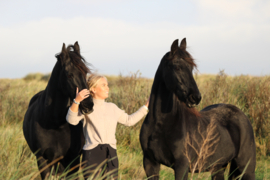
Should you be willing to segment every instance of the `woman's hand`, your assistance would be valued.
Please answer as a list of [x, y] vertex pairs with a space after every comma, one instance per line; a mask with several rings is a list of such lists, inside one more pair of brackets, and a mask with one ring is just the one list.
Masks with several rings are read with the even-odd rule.
[[148, 109], [150, 98], [151, 97], [149, 97], [145, 105]]
[[90, 93], [90, 92], [88, 89], [84, 89], [79, 92], [78, 93], [78, 88], [77, 86], [76, 93], [75, 101], [79, 103], [85, 99], [85, 98], [89, 97]]

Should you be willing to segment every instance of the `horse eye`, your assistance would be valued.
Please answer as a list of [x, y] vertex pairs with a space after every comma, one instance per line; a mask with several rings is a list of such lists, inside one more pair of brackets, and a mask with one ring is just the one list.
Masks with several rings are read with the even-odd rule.
[[73, 74], [68, 74], [67, 77], [70, 78], [68, 79], [73, 78]]
[[178, 66], [174, 66], [174, 69], [178, 71], [180, 70], [180, 67]]

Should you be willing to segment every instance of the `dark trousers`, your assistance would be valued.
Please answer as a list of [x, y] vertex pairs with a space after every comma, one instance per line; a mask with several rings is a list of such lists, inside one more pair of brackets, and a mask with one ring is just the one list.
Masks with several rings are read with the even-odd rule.
[[[114, 179], [117, 179], [118, 173], [118, 159], [116, 150], [109, 145], [107, 144], [101, 144], [99, 145], [93, 149], [89, 150], [83, 150], [83, 162], [85, 162], [84, 169], [84, 177], [86, 180], [89, 176], [94, 175], [94, 179], [99, 177], [99, 178], [104, 175], [106, 177], [102, 179], [110, 179], [113, 175]], [[98, 169], [96, 168], [102, 164], [102, 166]]]

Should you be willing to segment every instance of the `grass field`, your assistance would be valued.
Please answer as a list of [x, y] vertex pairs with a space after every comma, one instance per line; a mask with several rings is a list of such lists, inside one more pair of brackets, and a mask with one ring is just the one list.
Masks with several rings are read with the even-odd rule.
[[[269, 122], [270, 118], [270, 76], [255, 77], [249, 76], [228, 76], [222, 71], [217, 75], [202, 75], [194, 74], [195, 78], [202, 95], [202, 100], [197, 108], [201, 109], [211, 104], [218, 103], [228, 103], [233, 104], [240, 108], [249, 118], [252, 124], [256, 138], [257, 156], [256, 179], [261, 180], [270, 179], [270, 126]], [[0, 179], [32, 179], [38, 172], [35, 157], [29, 149], [24, 139], [22, 131], [22, 123], [26, 109], [30, 100], [33, 95], [46, 87], [49, 75], [37, 74], [30, 74], [22, 79], [0, 79], [0, 145], [1, 149], [0, 154]], [[119, 179], [125, 180], [134, 179], [146, 179], [142, 164], [142, 153], [139, 141], [139, 131], [143, 121], [141, 121], [133, 127], [126, 127], [118, 124], [116, 137], [118, 149], [117, 150], [120, 162], [119, 173]], [[110, 97], [106, 100], [114, 103], [119, 107], [130, 113], [136, 111], [139, 107], [145, 103], [150, 93], [152, 83], [152, 79], [141, 78], [139, 72], [126, 77], [120, 76], [115, 77], [108, 76], [110, 88]], [[160, 174], [160, 179], [169, 180], [174, 178], [174, 172], [169, 168], [162, 166]], [[193, 176], [193, 179], [210, 179], [210, 173], [202, 173], [197, 176]], [[41, 179], [38, 175], [35, 179]]]

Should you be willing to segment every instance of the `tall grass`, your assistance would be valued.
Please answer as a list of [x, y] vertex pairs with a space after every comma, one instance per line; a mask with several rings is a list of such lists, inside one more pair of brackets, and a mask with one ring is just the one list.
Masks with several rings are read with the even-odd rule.
[[[199, 122], [197, 130], [197, 134], [189, 134], [188, 132], [185, 144], [185, 149], [184, 153], [188, 160], [190, 164], [189, 168], [191, 172], [191, 178], [192, 180], [196, 171], [199, 173], [203, 172], [207, 169], [211, 169], [208, 171], [213, 172], [217, 171], [220, 169], [215, 169], [215, 166], [219, 164], [218, 160], [213, 164], [209, 164], [209, 158], [215, 153], [218, 143], [220, 140], [219, 134], [217, 130], [217, 126], [215, 122], [212, 120], [205, 130], [201, 127], [201, 123]], [[194, 151], [197, 157], [196, 159], [192, 159], [192, 152], [194, 155]], [[195, 136], [197, 135], [198, 137]]]
[[[233, 76], [235, 77], [227, 76], [222, 70], [218, 75], [213, 78], [207, 80], [202, 83], [198, 83], [198, 85], [202, 95], [202, 99], [198, 107], [199, 110], [209, 105], [219, 103], [224, 103], [236, 105], [239, 108], [245, 113], [250, 120], [253, 127], [256, 139], [257, 148], [257, 152], [265, 156], [270, 154], [270, 89], [270, 76], [257, 77], [247, 76]], [[199, 79], [200, 77], [195, 78]]]
[[[202, 95], [202, 100], [198, 107], [199, 110], [209, 105], [217, 103], [228, 103], [233, 104], [240, 108], [249, 118], [253, 126], [256, 139], [257, 150], [258, 158], [258, 163], [256, 171], [256, 179], [270, 179], [269, 171], [270, 169], [270, 161], [268, 156], [270, 155], [270, 129], [269, 125], [270, 109], [270, 76], [255, 77], [249, 76], [228, 76], [222, 71], [217, 75], [201, 75], [195, 74], [195, 78]], [[1, 167], [0, 179], [31, 179], [38, 170], [36, 163], [35, 157], [29, 149], [24, 139], [22, 131], [22, 123], [29, 101], [33, 95], [46, 87], [47, 81], [44, 76], [48, 77], [50, 75], [43, 75], [29, 75], [22, 79], [0, 79], [0, 146], [2, 150], [0, 152], [0, 169]], [[110, 95], [107, 101], [113, 102], [119, 107], [123, 109], [129, 114], [134, 112], [145, 103], [149, 96], [153, 80], [140, 77], [139, 71], [129, 76], [107, 77], [109, 82], [110, 90]], [[141, 121], [132, 127], [126, 127], [120, 124], [118, 125], [116, 134], [119, 160], [120, 164], [119, 171], [119, 179], [145, 179], [146, 177], [143, 169], [142, 160], [142, 154], [139, 141], [139, 134], [141, 125], [143, 121]], [[160, 174], [160, 179], [174, 179], [172, 170], [162, 166]]]
[[[124, 110], [129, 114], [131, 114], [139, 109], [139, 108], [146, 103], [150, 95], [152, 80], [141, 78], [139, 72], [138, 72], [126, 77], [120, 76], [115, 79], [111, 79], [110, 84], [111, 88], [109, 98], [106, 100], [109, 102], [113, 102], [120, 108]], [[130, 127], [126, 127], [120, 124], [118, 124], [116, 132], [116, 138], [119, 144], [123, 146], [128, 146], [132, 150], [136, 151], [140, 149], [139, 138], [139, 130], [143, 121], [141, 121], [134, 126]]]
[[23, 178], [28, 178], [38, 171], [37, 166], [35, 161], [35, 157], [31, 151], [29, 149], [24, 139], [21, 126], [21, 122], [17, 124], [11, 125], [3, 127], [2, 125], [0, 128], [0, 135], [1, 139], [0, 144], [1, 149], [0, 154], [0, 167], [1, 171], [0, 175], [0, 179], [15, 180]]

